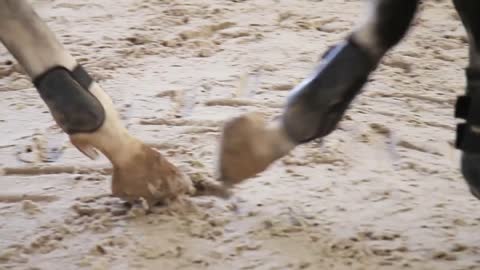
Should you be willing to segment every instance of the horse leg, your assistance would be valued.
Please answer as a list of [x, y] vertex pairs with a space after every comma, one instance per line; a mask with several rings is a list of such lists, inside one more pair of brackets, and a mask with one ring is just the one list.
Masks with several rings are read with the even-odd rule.
[[325, 136], [333, 131], [352, 101], [366, 82], [369, 75], [373, 72], [385, 53], [402, 39], [406, 33], [415, 14], [419, 0], [373, 0], [371, 13], [367, 20], [351, 33], [348, 38], [328, 51], [312, 75], [306, 79], [291, 91], [287, 104], [278, 122], [269, 124], [258, 114], [247, 114], [228, 121], [224, 127], [221, 145], [218, 172], [218, 177], [225, 182], [233, 184], [247, 178], [251, 177], [267, 168], [271, 163], [285, 155], [297, 145]]
[[456, 147], [463, 151], [462, 155], [461, 166], [462, 173], [470, 188], [473, 195], [480, 199], [480, 19], [478, 16], [480, 13], [480, 2], [473, 0], [454, 0], [453, 2], [458, 13], [468, 34], [469, 42], [469, 64], [466, 70], [467, 87], [466, 88], [466, 95], [461, 97], [457, 100], [456, 111], [456, 117], [465, 119], [466, 122], [458, 125]]
[[142, 197], [151, 202], [193, 191], [190, 180], [157, 152], [129, 134], [121, 122], [110, 97], [102, 89], [65, 49], [50, 30], [33, 9], [26, 0], [0, 0], [0, 40], [24, 68], [27, 73], [31, 78], [41, 97], [47, 105], [53, 117], [58, 124], [69, 136], [71, 141], [78, 149], [91, 158], [96, 156], [96, 149], [103, 153], [112, 163], [114, 170], [112, 180], [112, 189], [113, 195], [132, 200]]

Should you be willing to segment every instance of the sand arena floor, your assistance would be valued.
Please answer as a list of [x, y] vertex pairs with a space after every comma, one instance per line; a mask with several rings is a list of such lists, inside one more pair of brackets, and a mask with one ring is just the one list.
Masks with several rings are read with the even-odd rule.
[[[159, 208], [147, 216], [139, 207], [127, 211], [118, 200], [101, 195], [109, 193], [109, 164], [105, 158], [92, 162], [79, 153], [56, 128], [46, 107], [22, 71], [4, 48], [0, 48], [0, 164], [4, 174], [0, 179], [0, 269], [350, 269], [480, 269], [480, 203], [470, 195], [458, 170], [458, 152], [453, 148], [454, 130], [453, 106], [456, 96], [463, 92], [465, 82], [463, 69], [468, 61], [466, 35], [450, 1], [425, 1], [408, 38], [388, 54], [337, 130], [320, 144], [315, 142], [300, 147], [259, 176], [239, 186], [233, 199], [191, 198], [196, 209]], [[212, 177], [220, 124], [227, 118], [248, 111], [260, 110], [272, 115], [278, 114], [289, 90], [311, 72], [320, 55], [330, 46], [343, 39], [354, 24], [363, 18], [364, 1], [260, 0], [231, 1], [219, 0], [80, 0], [36, 0], [33, 5], [69, 50], [97, 79], [112, 98], [132, 133], [155, 146], [171, 160], [195, 177]]]

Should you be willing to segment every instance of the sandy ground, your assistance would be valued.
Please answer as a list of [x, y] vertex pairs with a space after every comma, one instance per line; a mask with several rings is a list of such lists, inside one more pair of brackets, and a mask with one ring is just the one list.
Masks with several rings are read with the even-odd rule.
[[[338, 129], [321, 144], [314, 142], [298, 148], [263, 174], [239, 186], [232, 199], [192, 198], [192, 207], [159, 208], [147, 216], [139, 206], [127, 211], [119, 200], [103, 196], [109, 192], [108, 162], [104, 158], [92, 162], [77, 152], [55, 126], [45, 106], [18, 66], [4, 48], [0, 48], [0, 164], [3, 170], [0, 182], [0, 269], [370, 269], [480, 269], [480, 203], [469, 194], [458, 170], [458, 152], [452, 148], [455, 121], [452, 115], [455, 97], [464, 91], [463, 69], [467, 62], [467, 45], [464, 31], [449, 1], [426, 1], [409, 37], [387, 56]], [[174, 162], [196, 177], [212, 177], [219, 127], [226, 118], [248, 111], [259, 110], [272, 115], [279, 113], [289, 89], [310, 73], [322, 52], [345, 37], [354, 24], [363, 19], [364, 1], [312, 0], [160, 0], [93, 1], [37, 0], [34, 5], [65, 45], [95, 76], [113, 99], [133, 134], [154, 145]]]

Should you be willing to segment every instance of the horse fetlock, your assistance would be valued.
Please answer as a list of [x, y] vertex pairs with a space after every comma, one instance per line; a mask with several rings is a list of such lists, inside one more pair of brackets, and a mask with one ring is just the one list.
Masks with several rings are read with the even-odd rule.
[[75, 136], [76, 135], [71, 135], [70, 138], [71, 143], [81, 152], [88, 157], [93, 160], [95, 159], [99, 156], [98, 152], [94, 146], [88, 141], [90, 140], [80, 139]]
[[348, 41], [338, 45], [332, 49], [326, 54], [313, 75], [306, 79], [294, 89], [289, 97], [287, 105], [283, 115], [283, 122], [289, 136], [295, 142], [302, 143], [310, 141], [317, 138], [325, 136], [332, 132], [344, 114], [350, 104], [366, 82], [369, 75], [375, 68], [377, 63], [365, 50], [358, 46], [352, 41]]
[[58, 66], [50, 69], [34, 79], [34, 83], [41, 97], [45, 102], [50, 110], [53, 117], [57, 123], [67, 134], [84, 133], [93, 132], [100, 128], [105, 120], [105, 111], [99, 100], [88, 90], [93, 81], [80, 65], [72, 71], [60, 66]]

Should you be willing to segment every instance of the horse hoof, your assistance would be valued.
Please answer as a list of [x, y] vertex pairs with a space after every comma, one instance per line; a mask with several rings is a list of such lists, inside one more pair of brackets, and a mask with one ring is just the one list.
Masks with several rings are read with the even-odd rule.
[[234, 185], [248, 178], [252, 177], [268, 168], [274, 161], [283, 156], [294, 147], [292, 146], [285, 147], [285, 141], [279, 133], [278, 129], [269, 127], [268, 126], [262, 114], [253, 112], [235, 118], [225, 123], [220, 144], [219, 162], [217, 170], [217, 179], [228, 185]]
[[142, 144], [138, 151], [131, 154], [126, 161], [119, 164], [113, 164], [112, 189], [112, 194], [117, 197], [130, 201], [141, 198], [145, 200], [150, 207], [160, 202], [167, 202], [174, 200], [180, 196], [192, 194], [194, 190], [191, 180], [158, 152], [143, 144]]

